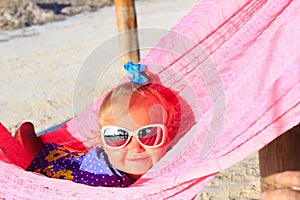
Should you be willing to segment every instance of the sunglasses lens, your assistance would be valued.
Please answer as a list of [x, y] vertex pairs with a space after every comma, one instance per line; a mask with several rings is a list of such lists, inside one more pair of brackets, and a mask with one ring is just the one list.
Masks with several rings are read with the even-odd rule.
[[106, 128], [103, 132], [104, 136], [104, 140], [107, 145], [111, 147], [117, 147], [121, 146], [125, 144], [129, 136], [128, 132], [125, 131], [125, 130], [114, 128]]
[[138, 137], [141, 143], [148, 146], [154, 146], [161, 145], [163, 141], [163, 135], [164, 133], [162, 128], [160, 127], [148, 127], [143, 129], [142, 129], [138, 131]]

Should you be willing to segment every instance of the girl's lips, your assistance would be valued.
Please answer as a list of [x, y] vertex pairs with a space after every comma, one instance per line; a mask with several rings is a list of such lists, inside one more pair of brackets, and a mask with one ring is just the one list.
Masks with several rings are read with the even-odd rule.
[[147, 157], [138, 157], [134, 158], [128, 158], [125, 160], [130, 161], [141, 161], [149, 158]]

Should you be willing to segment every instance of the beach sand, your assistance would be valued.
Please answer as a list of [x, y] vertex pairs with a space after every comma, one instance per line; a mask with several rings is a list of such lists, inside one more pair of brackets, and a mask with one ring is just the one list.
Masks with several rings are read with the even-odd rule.
[[[0, 32], [0, 75], [1, 79], [0, 86], [1, 97], [0, 106], [0, 121], [13, 133], [22, 122], [27, 121], [33, 122], [37, 132], [41, 131], [74, 117], [74, 105], [73, 105], [75, 86], [78, 82], [77, 77], [92, 52], [106, 43], [116, 39], [117, 31], [114, 7], [106, 7], [92, 13], [80, 14], [63, 21], [12, 31]], [[199, 192], [198, 199], [218, 199], [222, 200], [247, 199], [260, 199], [260, 193], [258, 159], [256, 152], [245, 160], [218, 174], [203, 190]], [[188, 12], [197, 1], [193, 0], [186, 1], [176, 0], [141, 0], [136, 2], [139, 28], [146, 28], [164, 30], [170, 29], [182, 17]], [[103, 93], [118, 82], [123, 73], [116, 73], [106, 75], [100, 84], [98, 93]], [[118, 67], [118, 59], [113, 58], [111, 68]], [[145, 48], [141, 54], [145, 55], [149, 49]], [[160, 37], [159, 34], [152, 40], [155, 41]], [[113, 55], [102, 55], [108, 57]]]

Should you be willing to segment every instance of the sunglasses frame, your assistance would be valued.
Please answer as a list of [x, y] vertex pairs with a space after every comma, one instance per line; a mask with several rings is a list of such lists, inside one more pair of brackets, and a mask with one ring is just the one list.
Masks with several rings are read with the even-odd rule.
[[[132, 136], [134, 136], [142, 147], [147, 148], [156, 148], [161, 146], [165, 143], [166, 137], [166, 126], [163, 124], [151, 124], [144, 126], [139, 128], [139, 129], [132, 131], [122, 127], [116, 126], [103, 126], [101, 129], [101, 138], [103, 143], [107, 148], [114, 149], [119, 149], [123, 148], [128, 144], [131, 139]], [[162, 129], [162, 141], [157, 145], [153, 146], [149, 146], [142, 143], [138, 137], [138, 132], [141, 130], [150, 127], [158, 127]], [[106, 143], [104, 134], [104, 130], [108, 128], [119, 129], [125, 130], [129, 135], [126, 141], [123, 145], [115, 147], [110, 146]]]

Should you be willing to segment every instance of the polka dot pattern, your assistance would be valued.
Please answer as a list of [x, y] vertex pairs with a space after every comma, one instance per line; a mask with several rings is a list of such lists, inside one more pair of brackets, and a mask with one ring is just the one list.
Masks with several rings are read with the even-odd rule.
[[96, 147], [92, 149], [86, 154], [82, 152], [77, 151], [69, 149], [61, 145], [56, 144], [52, 143], [46, 143], [43, 148], [35, 159], [31, 163], [27, 170], [37, 172], [45, 175], [49, 177], [70, 180], [75, 182], [93, 186], [118, 187], [126, 187], [132, 184], [132, 180], [128, 177], [122, 172], [113, 167], [109, 162], [107, 157], [102, 147]]

